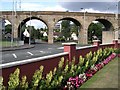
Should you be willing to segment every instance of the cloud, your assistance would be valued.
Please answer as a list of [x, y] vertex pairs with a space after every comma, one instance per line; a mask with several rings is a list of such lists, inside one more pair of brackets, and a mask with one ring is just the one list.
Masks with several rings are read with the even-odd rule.
[[55, 2], [57, 0], [1, 0], [1, 2], [11, 2], [15, 1], [13, 2], [17, 1], [20, 2], [20, 1], [25, 3], [32, 2]]
[[31, 10], [38, 11], [66, 11], [66, 9], [59, 5], [51, 6], [44, 5], [39, 3], [22, 3], [21, 7], [21, 11], [22, 10], [26, 11], [24, 10], [33, 11]]
[[90, 9], [84, 9], [80, 10], [80, 12], [84, 12], [93, 13], [114, 13], [111, 11], [103, 11], [95, 10], [92, 8], [88, 8]]
[[93, 0], [58, 0], [56, 1], [63, 2], [118, 2], [120, 0], [95, 0], [97, 1]]
[[29, 10], [27, 11], [35, 10], [39, 10], [42, 6], [43, 8], [43, 5], [34, 3], [22, 3], [21, 6], [21, 10]]
[[71, 11], [80, 11], [81, 9], [82, 8], [87, 9], [91, 9], [102, 12], [116, 12], [117, 10], [117, 5], [116, 7], [117, 3], [118, 2], [63, 2], [65, 3], [61, 2], [60, 4], [62, 7], [67, 9]]
[[52, 7], [47, 7], [42, 10], [46, 11], [64, 11], [68, 10], [59, 5], [57, 5]]

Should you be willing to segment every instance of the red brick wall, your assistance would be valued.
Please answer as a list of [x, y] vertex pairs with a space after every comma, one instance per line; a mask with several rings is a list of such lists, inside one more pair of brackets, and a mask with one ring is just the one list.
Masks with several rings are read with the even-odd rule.
[[[54, 67], [57, 67], [58, 63], [61, 59], [61, 57], [65, 57], [65, 60], [71, 57], [68, 55], [73, 55], [73, 54], [70, 54], [71, 52], [73, 53], [74, 51], [70, 51], [69, 50], [69, 54], [63, 55], [58, 57], [55, 57], [48, 59], [38, 61], [26, 64], [14, 66], [13, 67], [5, 68], [2, 69], [2, 75], [4, 79], [4, 85], [6, 86], [9, 79], [10, 72], [11, 73], [13, 73], [17, 67], [18, 68], [20, 69], [20, 77], [24, 75], [28, 76], [27, 77], [28, 82], [29, 81], [31, 80], [33, 75], [35, 71], [35, 70], [39, 69], [40, 65], [43, 65], [44, 67], [44, 73], [43, 73], [44, 75], [49, 72], [49, 71], [54, 69]], [[80, 55], [84, 56], [83, 57], [88, 53], [91, 51], [94, 52], [98, 50], [99, 48], [114, 47], [114, 44], [105, 44], [107, 45], [94, 46], [86, 47], [79, 49], [78, 48], [75, 52], [77, 53], [75, 54], [74, 55], [75, 55], [76, 59], [76, 63], [77, 62]], [[118, 44], [118, 48], [120, 48], [120, 44]], [[76, 49], [72, 49], [70, 50], [74, 50]]]
[[63, 55], [65, 56], [61, 56], [49, 59], [37, 61], [37, 62], [28, 63], [28, 64], [19, 65], [7, 68], [2, 69], [2, 75], [4, 79], [4, 85], [7, 86], [7, 83], [9, 79], [9, 75], [14, 72], [16, 68], [19, 68], [20, 70], [20, 77], [24, 75], [28, 76], [27, 77], [27, 80], [30, 81], [31, 80], [34, 73], [38, 68], [39, 70], [40, 65], [43, 65], [44, 67], [44, 72], [43, 73], [44, 75], [49, 72], [49, 71], [54, 69], [55, 66], [56, 68], [58, 64], [61, 59], [61, 57], [65, 57], [65, 61], [68, 57], [68, 55]]

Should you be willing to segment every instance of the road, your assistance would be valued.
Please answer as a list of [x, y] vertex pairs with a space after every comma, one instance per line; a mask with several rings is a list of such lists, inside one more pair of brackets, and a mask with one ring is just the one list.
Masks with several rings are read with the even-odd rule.
[[55, 44], [46, 44], [43, 43], [39, 44], [35, 44], [35, 47], [34, 48], [26, 49], [11, 51], [6, 51], [2, 52], [2, 61], [1, 59], [2, 64], [11, 62], [23, 60], [32, 58], [41, 57], [46, 55], [50, 55], [59, 53], [63, 52], [63, 46], [58, 44], [57, 45]]

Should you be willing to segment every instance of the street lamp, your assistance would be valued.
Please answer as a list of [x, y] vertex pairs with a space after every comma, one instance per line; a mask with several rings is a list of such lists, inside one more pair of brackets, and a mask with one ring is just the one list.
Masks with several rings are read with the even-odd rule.
[[14, 34], [14, 0], [13, 1], [13, 5], [12, 9], [13, 7], [12, 14], [12, 26], [11, 39], [11, 46], [12, 48]]
[[30, 24], [29, 35], [29, 46], [31, 43], [31, 10], [30, 12]]

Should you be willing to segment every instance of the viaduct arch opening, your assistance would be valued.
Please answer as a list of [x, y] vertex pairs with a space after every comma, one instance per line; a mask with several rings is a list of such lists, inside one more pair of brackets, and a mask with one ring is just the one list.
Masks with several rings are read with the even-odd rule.
[[[88, 43], [92, 43], [93, 40], [100, 40], [101, 43], [105, 41], [104, 38], [105, 40], [106, 36], [111, 37], [111, 36], [114, 32], [114, 30], [113, 26], [111, 22], [105, 19], [96, 19], [95, 21], [91, 21], [93, 22], [89, 25], [88, 30]], [[112, 35], [112, 37], [111, 40], [113, 37]], [[107, 39], [106, 41], [108, 41]]]
[[81, 25], [79, 21], [73, 18], [69, 17], [65, 17], [65, 18], [60, 19], [56, 22], [55, 27], [53, 31], [54, 42], [63, 42], [70, 41], [74, 41], [78, 42], [78, 38], [80, 34], [79, 35], [80, 31]]
[[2, 24], [3, 22], [2, 29], [2, 40], [5, 41], [11, 41], [12, 33], [12, 23], [7, 19], [2, 19]]
[[[24, 40], [26, 43], [26, 41], [23, 34], [25, 31], [26, 28], [27, 30], [30, 35], [30, 36], [31, 37], [27, 38], [27, 44], [29, 40], [28, 39], [30, 38], [33, 43], [35, 43], [35, 39], [41, 39], [41, 36], [44, 40], [43, 35], [45, 31], [47, 35], [47, 33], [48, 33], [48, 26], [45, 21], [37, 17], [31, 16], [33, 17], [29, 17], [25, 19], [19, 24], [18, 29], [18, 37], [20, 40]], [[40, 22], [38, 23], [34, 23], [37, 24], [42, 24], [40, 25], [41, 27], [44, 23], [44, 27], [37, 28], [33, 27], [35, 26], [33, 25], [31, 23], [32, 21], [33, 20], [37, 20]], [[31, 24], [31, 25], [25, 26], [27, 25], [26, 24], [29, 20], [30, 23], [28, 24]], [[46, 35], [46, 37], [45, 41], [46, 40], [47, 42], [48, 38]]]

